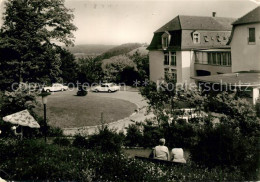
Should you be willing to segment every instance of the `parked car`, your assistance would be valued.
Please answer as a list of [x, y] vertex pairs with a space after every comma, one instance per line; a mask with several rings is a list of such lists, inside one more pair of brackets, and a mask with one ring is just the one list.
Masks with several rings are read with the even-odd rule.
[[56, 83], [51, 86], [49, 87], [43, 87], [43, 91], [49, 92], [62, 91], [68, 90], [68, 86], [64, 86], [63, 84]]
[[92, 91], [97, 92], [115, 92], [120, 90], [120, 86], [117, 85], [113, 83], [104, 83], [99, 86], [97, 86], [93, 88], [92, 87]]

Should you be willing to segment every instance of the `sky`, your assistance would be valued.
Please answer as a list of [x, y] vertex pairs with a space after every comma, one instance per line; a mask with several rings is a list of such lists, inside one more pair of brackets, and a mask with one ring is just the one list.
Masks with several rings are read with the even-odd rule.
[[[99, 44], [116, 45], [133, 42], [146, 43], [150, 43], [153, 36], [153, 32], [174, 18], [179, 15], [210, 16], [212, 16], [212, 12], [216, 12], [218, 17], [227, 17], [238, 18], [244, 15], [259, 5], [260, 5], [260, 0], [116, 0], [65, 0], [66, 7], [73, 9], [74, 19], [74, 23], [79, 29], [74, 33], [76, 45], [83, 44]], [[3, 11], [3, 2], [0, 9], [1, 14]]]

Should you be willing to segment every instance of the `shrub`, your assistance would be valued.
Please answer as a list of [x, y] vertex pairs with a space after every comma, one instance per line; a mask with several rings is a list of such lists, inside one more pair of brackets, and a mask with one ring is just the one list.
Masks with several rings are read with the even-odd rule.
[[260, 99], [258, 99], [255, 106], [257, 117], [260, 117]]
[[176, 147], [185, 148], [189, 148], [195, 144], [196, 140], [196, 136], [197, 134], [194, 125], [186, 122], [186, 120], [182, 121], [183, 120], [177, 120], [179, 121], [173, 122], [168, 126], [164, 128], [164, 132], [165, 138], [170, 148]]
[[101, 151], [105, 153], [107, 152], [110, 153], [120, 153], [124, 138], [125, 137], [121, 134], [116, 133], [116, 131], [112, 130], [110, 130], [106, 125], [104, 128], [99, 130], [99, 133], [89, 136], [89, 138], [87, 140], [88, 148], [92, 149], [96, 149]]
[[86, 138], [80, 135], [76, 135], [74, 138], [74, 140], [72, 144], [74, 147], [81, 148], [88, 148], [89, 144], [88, 146], [88, 142]]
[[[143, 134], [142, 146], [146, 148], [154, 147], [154, 146], [158, 145], [159, 139], [164, 137], [163, 128], [159, 128], [158, 126], [154, 126], [147, 124], [149, 125], [144, 125]], [[167, 141], [166, 142], [167, 144]]]
[[[244, 181], [245, 179], [239, 170], [230, 170], [223, 168], [218, 168], [210, 169], [199, 166], [193, 163], [189, 163], [185, 165], [176, 165], [170, 167], [143, 161], [133, 159], [123, 155], [122, 154], [98, 153], [94, 151], [79, 149], [71, 147], [61, 147], [57, 145], [49, 145], [37, 140], [11, 141], [13, 140], [0, 140], [0, 156], [6, 156], [1, 158], [0, 159], [0, 167], [2, 171], [5, 171], [1, 177], [8, 180], [25, 181], [39, 180], [62, 181]], [[246, 180], [257, 180], [252, 178]]]
[[124, 142], [126, 146], [132, 147], [141, 146], [142, 142], [142, 137], [143, 139], [142, 133], [139, 128], [140, 127], [135, 124], [132, 124], [128, 126], [127, 131], [126, 137]]
[[229, 123], [225, 122], [215, 125], [206, 125], [199, 131], [198, 136], [198, 143], [190, 150], [192, 159], [193, 160], [198, 163], [204, 165], [211, 167], [222, 166], [229, 166], [229, 168], [240, 168], [248, 176], [257, 174], [253, 169], [259, 170], [258, 167], [258, 151], [256, 150], [257, 140], [257, 136], [244, 136], [241, 132], [238, 127], [236, 128], [232, 127]]
[[62, 146], [68, 146], [72, 143], [69, 142], [71, 141], [66, 138], [62, 138], [58, 137], [54, 139], [53, 142], [55, 144]]

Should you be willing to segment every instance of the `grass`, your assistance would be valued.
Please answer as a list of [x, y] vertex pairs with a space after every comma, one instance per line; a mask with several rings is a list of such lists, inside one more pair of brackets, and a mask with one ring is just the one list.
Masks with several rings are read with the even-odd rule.
[[[127, 117], [132, 114], [137, 107], [132, 103], [127, 101], [114, 98], [102, 97], [99, 96], [100, 93], [90, 93], [86, 96], [81, 97], [77, 96], [75, 91], [68, 91], [64, 92], [56, 92], [48, 97], [47, 110], [47, 115], [48, 123], [52, 126], [63, 128], [70, 127], [94, 126], [101, 124], [101, 113], [103, 113], [103, 122], [108, 123], [113, 122]], [[43, 114], [43, 106], [36, 107], [36, 112], [42, 116]], [[110, 93], [113, 94], [118, 94], [116, 93]], [[40, 97], [39, 100], [40, 103]]]

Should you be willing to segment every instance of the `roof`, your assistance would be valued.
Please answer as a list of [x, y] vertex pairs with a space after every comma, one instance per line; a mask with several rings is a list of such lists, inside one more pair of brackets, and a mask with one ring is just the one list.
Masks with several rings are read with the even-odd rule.
[[256, 23], [260, 22], [260, 6], [257, 7], [245, 15], [243, 16], [233, 23], [233, 25], [239, 25], [243, 24]]
[[232, 28], [232, 22], [236, 21], [235, 20], [234, 18], [214, 17], [193, 16], [191, 16], [179, 15], [167, 23], [156, 31], [155, 32], [155, 33], [167, 31], [182, 30], [205, 30], [230, 31]]
[[194, 79], [198, 81], [206, 82], [211, 83], [218, 83], [222, 85], [227, 85], [238, 86], [242, 87], [244, 86], [259, 87], [260, 85], [260, 73], [255, 72], [249, 73], [251, 72], [248, 72], [244, 73], [233, 73], [214, 75], [207, 76], [203, 76], [191, 77]]

